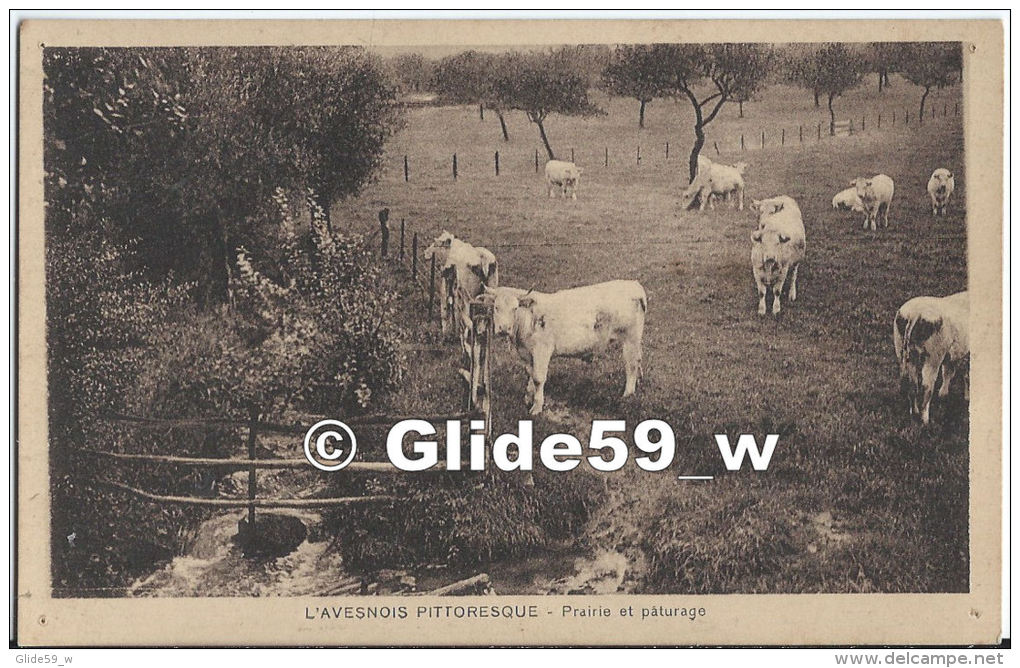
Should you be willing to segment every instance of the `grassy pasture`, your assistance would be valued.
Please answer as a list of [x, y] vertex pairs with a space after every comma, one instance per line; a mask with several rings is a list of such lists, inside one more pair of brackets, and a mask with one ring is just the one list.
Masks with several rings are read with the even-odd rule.
[[[966, 288], [965, 179], [958, 87], [932, 93], [937, 118], [917, 124], [918, 89], [896, 79], [881, 97], [872, 84], [838, 100], [838, 121], [867, 116], [864, 133], [816, 141], [815, 122], [828, 120], [806, 91], [775, 85], [746, 106], [743, 120], [731, 104], [708, 130], [709, 156], [724, 162], [747, 161], [748, 199], [787, 193], [797, 199], [804, 214], [808, 246], [796, 304], [784, 303], [780, 317], [758, 317], [749, 259], [754, 218], [749, 211], [680, 212], [678, 205], [691, 139], [688, 107], [661, 100], [649, 105], [646, 131], [637, 130], [637, 102], [600, 99], [608, 114], [594, 119], [551, 119], [546, 127], [559, 157], [569, 159], [570, 146], [584, 171], [578, 201], [548, 199], [533, 163], [538, 130], [511, 114], [511, 143], [499, 142], [498, 119], [469, 108], [429, 108], [410, 111], [406, 128], [390, 145], [384, 175], [359, 198], [339, 205], [333, 217], [373, 233], [377, 208], [389, 206], [398, 231], [400, 217], [426, 242], [442, 228], [496, 252], [502, 284], [549, 291], [616, 278], [639, 279], [649, 294], [643, 381], [635, 398], [622, 401], [623, 365], [617, 353], [588, 363], [554, 358], [546, 390], [547, 412], [534, 423], [536, 444], [547, 433], [569, 430], [585, 442], [591, 418], [665, 419], [676, 431], [678, 450], [675, 466], [660, 475], [635, 469], [605, 475], [601, 504], [575, 539], [577, 545], [623, 552], [629, 559], [628, 589], [653, 593], [928, 591], [968, 590], [968, 421], [958, 385], [927, 431], [910, 422], [900, 398], [890, 333], [895, 309], [911, 296], [948, 294]], [[391, 401], [403, 412], [458, 409], [463, 392], [453, 345], [448, 353], [416, 353], [403, 391]], [[859, 215], [831, 210], [830, 200], [852, 177], [884, 172], [896, 181], [890, 228], [863, 232]], [[525, 372], [511, 352], [500, 346], [493, 372], [497, 434], [527, 417], [524, 401]], [[726, 472], [712, 434], [781, 434], [768, 472]], [[932, 219], [925, 185], [932, 170], [943, 165], [956, 173], [957, 187], [948, 217]], [[403, 318], [422, 341], [435, 339], [418, 298], [408, 298]], [[677, 482], [676, 474], [716, 475], [711, 482]], [[536, 485], [557, 485], [563, 474], [537, 476]], [[460, 179], [451, 179], [449, 159], [457, 151]], [[500, 149], [502, 176], [493, 175], [492, 153]], [[402, 158], [409, 155], [412, 181], [403, 183]], [[738, 150], [742, 130], [752, 150]], [[798, 143], [797, 124], [805, 125], [805, 143]], [[786, 127], [787, 147], [778, 146], [780, 129]], [[637, 166], [635, 148], [640, 141], [644, 160]], [[759, 149], [761, 127], [766, 130], [766, 149]], [[909, 126], [901, 123], [906, 108], [913, 113]], [[608, 145], [611, 165], [601, 163]]]

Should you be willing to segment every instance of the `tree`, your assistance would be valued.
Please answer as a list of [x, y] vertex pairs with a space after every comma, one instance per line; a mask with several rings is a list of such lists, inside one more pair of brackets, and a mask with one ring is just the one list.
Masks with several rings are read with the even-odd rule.
[[764, 45], [752, 44], [656, 44], [649, 47], [651, 57], [659, 62], [663, 87], [677, 97], [682, 97], [690, 103], [694, 112], [694, 125], [695, 141], [690, 155], [689, 168], [690, 180], [693, 181], [697, 171], [697, 160], [705, 141], [705, 127], [715, 119], [725, 103], [743, 95], [749, 96], [764, 85], [771, 60], [770, 48]]
[[668, 90], [663, 85], [659, 61], [655, 59], [653, 51], [644, 46], [620, 45], [614, 51], [611, 60], [602, 73], [602, 87], [612, 95], [635, 98], [639, 103], [639, 127], [643, 129], [645, 125], [645, 111], [647, 103], [658, 97], [668, 94]]
[[550, 114], [559, 114], [575, 116], [588, 116], [605, 113], [589, 101], [585, 78], [565, 67], [548, 54], [509, 54], [493, 81], [494, 96], [509, 108], [523, 111], [531, 122], [536, 124], [550, 161], [556, 158], [548, 139], [544, 124]]
[[794, 80], [801, 86], [812, 89], [817, 97], [820, 93], [827, 97], [827, 106], [830, 117], [829, 131], [831, 136], [835, 134], [835, 114], [833, 103], [835, 99], [860, 84], [866, 67], [861, 54], [842, 43], [826, 43], [802, 58], [794, 72]]
[[433, 79], [434, 62], [419, 53], [415, 52], [397, 55], [387, 60], [387, 68], [389, 75], [402, 92], [421, 92], [427, 90]]
[[481, 109], [488, 108], [496, 112], [500, 124], [503, 140], [507, 142], [510, 140], [505, 117], [507, 109], [505, 102], [497, 95], [493, 85], [494, 74], [502, 67], [503, 56], [470, 50], [444, 58], [437, 63], [433, 75], [433, 86], [444, 102], [454, 104], [478, 104]]
[[[274, 248], [276, 229], [264, 224], [276, 187], [305, 194], [311, 187], [326, 205], [331, 198], [353, 195], [371, 179], [380, 162], [384, 142], [399, 122], [391, 88], [387, 87], [377, 63], [360, 49], [323, 47], [293, 48], [260, 47], [256, 48], [85, 49], [46, 49], [44, 53], [44, 165], [46, 173], [47, 232], [81, 222], [104, 225], [117, 242], [137, 238], [137, 258], [156, 279], [173, 271], [183, 279], [198, 281], [201, 304], [228, 299], [233, 248]], [[89, 216], [73, 215], [87, 209]]]
[[926, 100], [933, 87], [941, 88], [951, 84], [953, 75], [959, 68], [958, 63], [962, 61], [961, 45], [957, 43], [913, 43], [906, 46], [906, 52], [901, 70], [902, 75], [912, 83], [923, 88], [919, 109], [919, 119], [923, 122]]
[[899, 42], [878, 42], [867, 45], [867, 54], [866, 59], [871, 71], [876, 72], [878, 80], [878, 89], [881, 93], [889, 84], [889, 73], [898, 70], [903, 61], [904, 51], [904, 44]]

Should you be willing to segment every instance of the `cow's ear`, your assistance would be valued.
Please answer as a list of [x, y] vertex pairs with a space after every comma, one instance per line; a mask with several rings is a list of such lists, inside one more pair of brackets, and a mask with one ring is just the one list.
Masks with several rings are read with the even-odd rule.
[[763, 230], [758, 230], [753, 232], [751, 236], [752, 241], [756, 243], [761, 243], [763, 236]]
[[849, 186], [854, 187], [858, 186], [857, 185], [857, 181], [856, 179], [849, 181]]
[[785, 235], [779, 234], [779, 239], [780, 243], [786, 243], [790, 241], [790, 237]]
[[774, 204], [773, 203], [771, 213], [777, 213], [782, 210], [783, 210], [785, 204], [782, 202], [778, 202]]
[[535, 302], [534, 298], [525, 296], [526, 297], [521, 297], [518, 301], [518, 305], [523, 308], [529, 309], [533, 306]]

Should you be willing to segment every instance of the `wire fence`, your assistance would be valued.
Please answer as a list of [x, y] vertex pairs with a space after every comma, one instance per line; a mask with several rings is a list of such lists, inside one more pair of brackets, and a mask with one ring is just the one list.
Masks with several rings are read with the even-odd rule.
[[[807, 147], [832, 139], [872, 133], [921, 128], [930, 123], [961, 115], [960, 102], [940, 101], [927, 105], [922, 114], [919, 109], [891, 108], [841, 118], [830, 127], [829, 121], [811, 121], [788, 126], [770, 127], [709, 137], [701, 151], [710, 157], [777, 148]], [[477, 149], [468, 152], [456, 151], [442, 157], [413, 158], [409, 153], [400, 155], [398, 169], [389, 171], [390, 177], [409, 183], [422, 180], [475, 178], [479, 176], [494, 177], [511, 174], [540, 173], [546, 161], [545, 148], [504, 149], [490, 151], [488, 160]], [[581, 150], [570, 147], [557, 159], [575, 161], [580, 157], [585, 167], [608, 169], [619, 166], [641, 166], [645, 164], [686, 164], [690, 148], [684, 143], [666, 139], [656, 143], [636, 143], [629, 149], [604, 144], [600, 150], [590, 147]]]

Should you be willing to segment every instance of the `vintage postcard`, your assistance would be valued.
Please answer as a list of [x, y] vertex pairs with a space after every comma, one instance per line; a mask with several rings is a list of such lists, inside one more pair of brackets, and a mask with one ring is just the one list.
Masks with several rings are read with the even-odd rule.
[[17, 643], [23, 646], [198, 645], [781, 645], [996, 644], [1001, 628], [1003, 25], [996, 20], [27, 21], [20, 26], [18, 245]]

